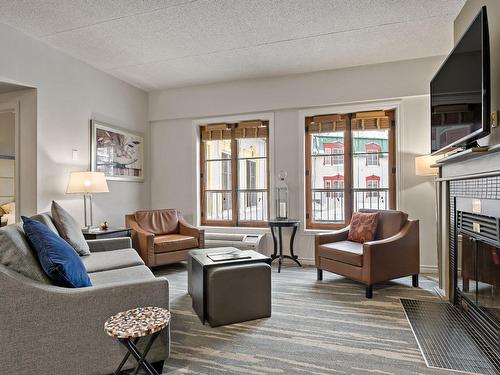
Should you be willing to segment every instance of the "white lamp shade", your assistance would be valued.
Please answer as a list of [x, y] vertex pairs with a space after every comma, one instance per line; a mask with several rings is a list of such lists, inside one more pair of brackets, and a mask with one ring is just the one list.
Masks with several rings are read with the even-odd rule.
[[100, 172], [71, 172], [67, 188], [66, 193], [100, 193], [109, 192], [109, 190], [104, 173]]
[[441, 158], [444, 156], [440, 155], [433, 155], [427, 154], [429, 155], [423, 155], [415, 158], [415, 169], [416, 175], [421, 176], [438, 176], [438, 167], [430, 167], [433, 165]]

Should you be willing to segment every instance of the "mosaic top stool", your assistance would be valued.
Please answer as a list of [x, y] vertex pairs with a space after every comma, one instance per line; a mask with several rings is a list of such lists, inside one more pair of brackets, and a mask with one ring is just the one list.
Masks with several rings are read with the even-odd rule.
[[[104, 329], [107, 334], [118, 339], [120, 343], [126, 347], [128, 351], [114, 374], [118, 375], [132, 353], [138, 364], [133, 374], [137, 374], [141, 366], [148, 375], [159, 375], [158, 371], [145, 359], [154, 342], [162, 330], [167, 327], [170, 321], [170, 313], [167, 309], [156, 307], [140, 307], [119, 313], [109, 318], [104, 325]], [[136, 345], [141, 338], [146, 336], [150, 336], [143, 353], [139, 351]]]

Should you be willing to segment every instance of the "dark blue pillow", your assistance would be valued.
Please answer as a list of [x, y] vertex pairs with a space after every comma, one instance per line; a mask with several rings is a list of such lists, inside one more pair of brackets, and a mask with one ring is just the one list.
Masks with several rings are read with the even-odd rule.
[[36, 252], [41, 265], [46, 274], [57, 286], [75, 288], [92, 286], [91, 282], [83, 264], [79, 256], [71, 246], [63, 239], [53, 232], [45, 225], [32, 219], [22, 216], [24, 231], [32, 247]]

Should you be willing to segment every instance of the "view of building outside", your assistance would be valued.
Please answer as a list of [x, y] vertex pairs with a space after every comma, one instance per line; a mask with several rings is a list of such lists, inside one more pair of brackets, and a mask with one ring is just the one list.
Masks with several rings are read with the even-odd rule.
[[[238, 220], [244, 221], [267, 220], [267, 165], [266, 140], [261, 138], [236, 139], [238, 152], [237, 156], [238, 184], [237, 189], [238, 193]], [[232, 173], [231, 140], [205, 141], [206, 159], [205, 173], [206, 177], [206, 219], [212, 221], [233, 219], [232, 204]]]
[[[344, 206], [345, 202], [344, 183], [345, 178], [344, 164], [346, 156], [344, 152], [344, 131], [313, 134], [311, 138], [312, 169], [311, 174], [313, 209], [313, 221], [318, 222], [344, 222]], [[354, 211], [365, 208], [387, 209], [389, 196], [389, 135], [388, 130], [357, 130], [352, 132], [352, 153], [353, 189]]]

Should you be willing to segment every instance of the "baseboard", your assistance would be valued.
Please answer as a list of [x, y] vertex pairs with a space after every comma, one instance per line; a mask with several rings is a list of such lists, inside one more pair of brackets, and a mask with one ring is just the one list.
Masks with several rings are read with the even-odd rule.
[[425, 274], [437, 274], [438, 272], [438, 267], [436, 266], [425, 265], [421, 265], [420, 268], [420, 273]]

